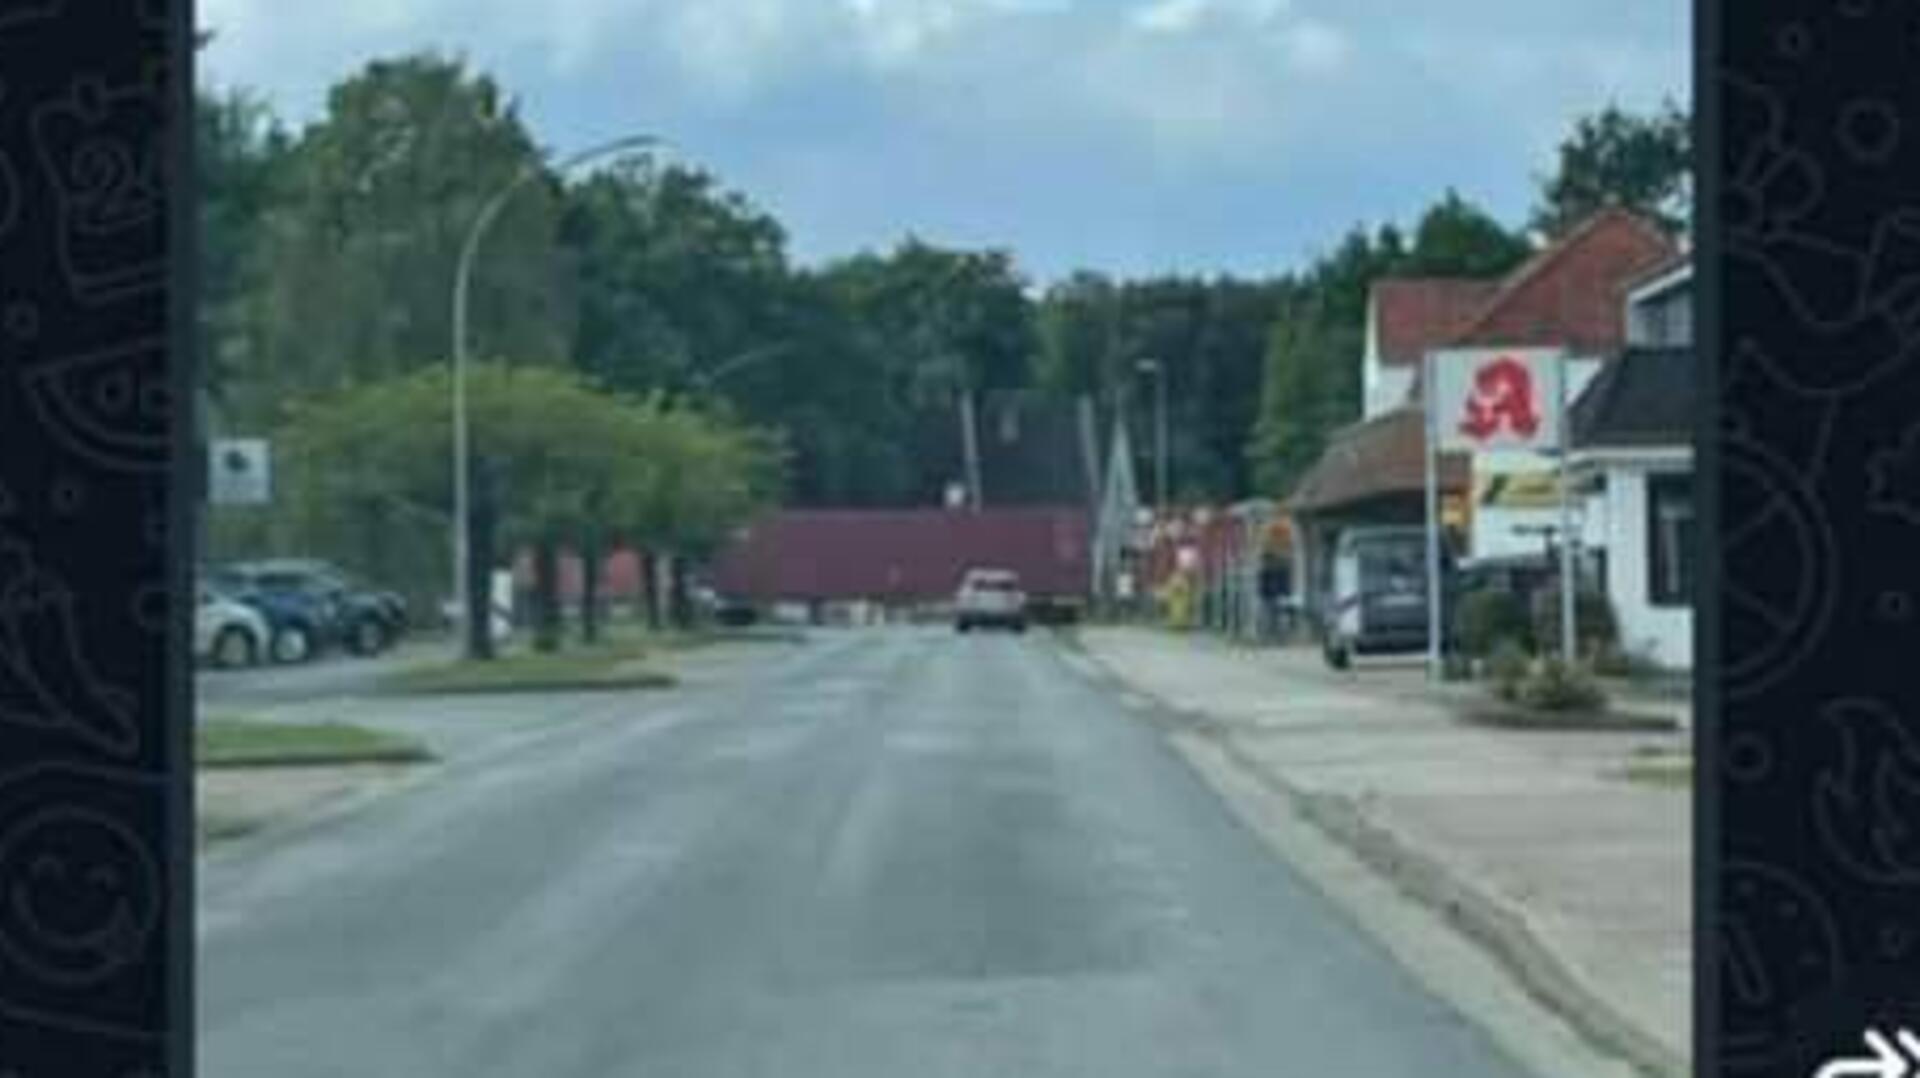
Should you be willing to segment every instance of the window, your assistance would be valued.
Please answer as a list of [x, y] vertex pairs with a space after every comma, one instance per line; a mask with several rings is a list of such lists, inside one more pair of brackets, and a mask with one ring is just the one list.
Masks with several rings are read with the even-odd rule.
[[1643, 309], [1643, 330], [1646, 343], [1656, 345], [1668, 343], [1670, 336], [1670, 310], [1666, 300], [1662, 299], [1647, 304]]
[[1649, 600], [1655, 606], [1684, 606], [1691, 602], [1694, 523], [1691, 475], [1659, 475], [1649, 477], [1647, 486], [1648, 506], [1648, 566]]

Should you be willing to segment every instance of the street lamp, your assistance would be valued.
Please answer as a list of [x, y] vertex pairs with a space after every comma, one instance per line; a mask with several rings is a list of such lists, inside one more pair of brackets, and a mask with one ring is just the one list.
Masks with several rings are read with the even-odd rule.
[[1153, 375], [1156, 385], [1156, 471], [1155, 490], [1158, 507], [1163, 514], [1167, 510], [1169, 502], [1168, 481], [1167, 372], [1163, 363], [1156, 359], [1148, 358], [1137, 361], [1136, 368], [1139, 372]]
[[792, 341], [783, 341], [750, 349], [730, 357], [710, 370], [693, 372], [689, 378], [693, 385], [704, 391], [711, 391], [717, 383], [739, 370], [782, 355], [796, 347]]
[[[526, 163], [512, 181], [484, 205], [468, 231], [459, 260], [453, 291], [453, 362], [454, 578], [452, 594], [457, 599], [456, 608], [470, 620], [477, 617], [475, 597], [467, 593], [469, 551], [467, 531], [470, 498], [469, 445], [465, 384], [471, 270], [483, 238], [516, 193], [545, 173], [545, 158]], [[557, 175], [610, 154], [662, 144], [661, 140], [648, 136], [630, 136], [599, 144], [574, 154], [552, 167]], [[483, 623], [482, 632], [491, 632], [491, 624]]]

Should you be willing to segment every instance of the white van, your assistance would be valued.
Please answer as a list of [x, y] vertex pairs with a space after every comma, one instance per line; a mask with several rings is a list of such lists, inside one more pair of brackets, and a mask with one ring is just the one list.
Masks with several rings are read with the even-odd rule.
[[[1418, 526], [1372, 526], [1350, 528], [1340, 534], [1333, 557], [1331, 586], [1325, 600], [1321, 622], [1323, 653], [1329, 665], [1344, 670], [1356, 655], [1419, 653], [1428, 648], [1429, 606], [1425, 528]], [[1442, 545], [1443, 582], [1450, 574], [1451, 556]]]

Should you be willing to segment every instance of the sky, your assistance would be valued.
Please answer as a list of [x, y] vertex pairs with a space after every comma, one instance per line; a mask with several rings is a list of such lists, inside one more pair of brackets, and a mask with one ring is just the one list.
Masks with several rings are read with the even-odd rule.
[[327, 87], [373, 58], [427, 49], [463, 56], [515, 95], [538, 140], [559, 154], [634, 132], [654, 135], [783, 221], [794, 257], [805, 263], [893, 245], [909, 233], [936, 244], [1010, 249], [1037, 285], [1082, 267], [1125, 276], [1167, 273], [1264, 275], [1299, 267], [1358, 223], [1410, 222], [1450, 186], [1512, 225], [1521, 225], [1574, 117], [1613, 102], [1636, 110], [1690, 97], [1690, 4], [1684, 0], [760, 0], [336, 0], [299, 6], [283, 0], [200, 0], [201, 22], [218, 36], [200, 59], [203, 84], [256, 90], [296, 127], [321, 115]]

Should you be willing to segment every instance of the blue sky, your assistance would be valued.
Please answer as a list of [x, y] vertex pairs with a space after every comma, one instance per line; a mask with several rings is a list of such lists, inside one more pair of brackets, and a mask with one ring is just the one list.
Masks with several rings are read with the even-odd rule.
[[202, 59], [202, 81], [259, 89], [296, 123], [318, 114], [327, 85], [371, 58], [425, 48], [463, 54], [507, 85], [543, 143], [561, 151], [634, 131], [654, 133], [783, 219], [796, 257], [808, 261], [891, 244], [909, 231], [935, 243], [1010, 248], [1039, 283], [1083, 266], [1128, 275], [1162, 271], [1259, 274], [1290, 268], [1333, 243], [1355, 222], [1407, 221], [1449, 185], [1517, 225], [1572, 118], [1612, 100], [1640, 109], [1690, 92], [1690, 4], [1682, 0], [705, 0], [338, 0], [300, 6], [280, 0], [200, 0], [201, 21], [220, 35]]

